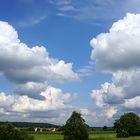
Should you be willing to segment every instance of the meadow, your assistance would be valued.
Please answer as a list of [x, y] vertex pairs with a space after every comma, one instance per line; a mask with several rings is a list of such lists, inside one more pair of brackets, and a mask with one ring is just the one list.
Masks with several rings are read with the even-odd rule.
[[[122, 138], [116, 138], [116, 133], [112, 131], [108, 132], [109, 131], [92, 131], [94, 132], [90, 132], [89, 135], [89, 140], [140, 140], [140, 137], [136, 137]], [[37, 133], [33, 132], [32, 133], [30, 132], [29, 134], [34, 137], [34, 140], [63, 140], [63, 135], [60, 133], [59, 132], [55, 133], [38, 132]]]

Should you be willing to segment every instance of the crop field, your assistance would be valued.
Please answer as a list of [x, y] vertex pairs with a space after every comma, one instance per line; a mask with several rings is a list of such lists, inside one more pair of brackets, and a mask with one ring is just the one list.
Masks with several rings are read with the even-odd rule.
[[[115, 132], [110, 132], [99, 131], [95, 132], [90, 132], [89, 135], [89, 140], [140, 140], [140, 137], [136, 137], [122, 138], [116, 138], [116, 136]], [[63, 140], [63, 135], [60, 134], [62, 133], [52, 133], [40, 132], [36, 132], [38, 133], [32, 132], [34, 133], [28, 133], [35, 138], [33, 139], [36, 140]]]

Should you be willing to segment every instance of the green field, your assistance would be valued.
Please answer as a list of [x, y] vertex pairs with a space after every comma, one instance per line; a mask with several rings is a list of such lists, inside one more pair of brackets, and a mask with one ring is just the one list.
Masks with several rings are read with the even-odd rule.
[[[113, 132], [97, 131], [93, 132], [90, 132], [89, 135], [89, 139], [92, 140], [140, 140], [140, 137], [136, 137], [122, 138], [116, 138], [116, 134]], [[40, 132], [36, 133], [34, 132], [29, 134], [34, 137], [34, 140], [63, 140], [63, 135], [60, 134], [62, 133], [52, 133]]]

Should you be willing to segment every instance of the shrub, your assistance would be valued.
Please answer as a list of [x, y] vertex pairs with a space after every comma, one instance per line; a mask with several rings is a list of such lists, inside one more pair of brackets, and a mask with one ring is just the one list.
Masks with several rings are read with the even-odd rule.
[[117, 137], [120, 138], [124, 137], [125, 138], [129, 137], [129, 133], [126, 131], [122, 130], [121, 132], [117, 133]]
[[12, 125], [8, 123], [7, 124], [1, 125], [0, 128], [0, 140], [33, 140], [33, 137], [29, 137], [28, 134], [23, 131], [20, 130], [16, 128]]

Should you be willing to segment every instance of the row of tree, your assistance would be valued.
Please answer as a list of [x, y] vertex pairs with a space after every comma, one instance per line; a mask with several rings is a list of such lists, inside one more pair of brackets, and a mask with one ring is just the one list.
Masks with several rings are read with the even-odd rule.
[[[75, 111], [74, 111], [70, 117], [66, 122], [65, 126], [63, 128], [64, 140], [88, 140], [88, 126], [85, 122], [85, 121], [81, 116], [81, 114]], [[120, 119], [116, 120], [116, 121], [114, 124], [114, 129], [115, 129], [117, 133], [117, 137], [123, 137], [136, 136], [140, 136], [140, 118], [137, 114], [130, 112], [132, 113], [127, 113], [121, 116]], [[1, 125], [0, 128], [0, 140], [33, 140], [33, 138], [29, 136], [28, 135], [28, 134], [21, 130], [8, 123], [7, 124]]]
[[[15, 127], [28, 128], [26, 127], [31, 128], [39, 127], [44, 128], [54, 128], [55, 126], [55, 128], [59, 127], [59, 126], [47, 123], [43, 123], [29, 122], [11, 122], [9, 123], [15, 126]], [[5, 124], [5, 122], [0, 122], [0, 126], [1, 125]]]
[[[87, 125], [85, 123], [84, 119], [82, 118], [80, 113], [75, 112], [74, 111], [69, 119], [68, 119], [64, 128], [64, 140], [88, 140], [88, 134]], [[116, 120], [116, 122], [114, 124], [114, 129], [116, 130], [117, 136], [118, 137], [123, 137], [136, 136], [140, 136], [140, 118], [137, 114], [130, 112], [131, 113], [126, 113], [119, 118], [121, 119]]]

